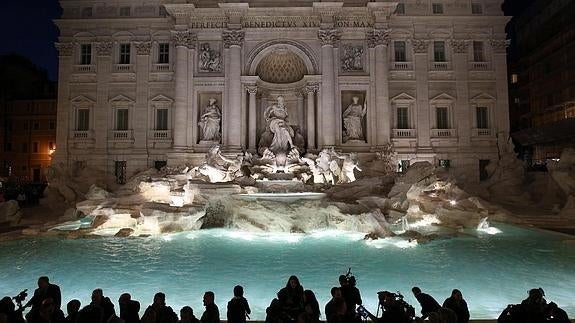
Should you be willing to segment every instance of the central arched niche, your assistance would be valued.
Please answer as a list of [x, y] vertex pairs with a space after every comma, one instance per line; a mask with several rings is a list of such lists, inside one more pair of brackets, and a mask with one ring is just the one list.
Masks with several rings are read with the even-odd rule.
[[293, 83], [302, 80], [305, 75], [309, 74], [305, 63], [298, 55], [286, 48], [279, 47], [275, 49], [261, 60], [257, 66], [256, 73], [262, 81], [278, 84], [284, 84]]

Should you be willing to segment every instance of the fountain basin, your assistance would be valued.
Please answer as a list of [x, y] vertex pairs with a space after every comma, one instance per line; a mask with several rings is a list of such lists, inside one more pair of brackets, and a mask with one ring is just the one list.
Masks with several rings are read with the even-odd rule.
[[297, 192], [295, 193], [258, 193], [236, 194], [232, 195], [234, 198], [246, 201], [256, 201], [261, 200], [281, 202], [287, 203], [291, 203], [300, 200], [319, 200], [323, 199], [326, 195], [325, 193], [303, 192]]

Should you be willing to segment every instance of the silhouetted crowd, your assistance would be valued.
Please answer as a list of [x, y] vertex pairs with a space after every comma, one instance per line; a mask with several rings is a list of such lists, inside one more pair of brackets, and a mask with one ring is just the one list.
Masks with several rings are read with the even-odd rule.
[[[26, 290], [14, 297], [5, 297], [0, 300], [0, 323], [183, 323], [220, 323], [219, 309], [215, 302], [215, 294], [210, 291], [205, 292], [203, 299], [204, 311], [200, 319], [195, 317], [193, 309], [189, 306], [183, 306], [178, 316], [171, 307], [166, 305], [166, 295], [160, 292], [155, 294], [152, 304], [148, 306], [140, 319], [140, 303], [132, 299], [130, 294], [124, 293], [118, 299], [118, 313], [109, 297], [104, 296], [103, 289], [96, 289], [92, 292], [90, 304], [82, 308], [79, 300], [74, 299], [67, 303], [67, 316], [61, 309], [61, 294], [59, 286], [52, 284], [45, 275], [38, 279], [38, 287], [31, 298], [26, 304], [22, 304], [27, 295]], [[355, 278], [349, 273], [339, 277], [340, 286], [331, 288], [331, 298], [325, 306], [324, 315], [328, 323], [354, 323], [369, 320], [378, 323], [408, 323], [425, 321], [440, 323], [469, 323], [469, 310], [460, 290], [454, 289], [451, 295], [441, 305], [430, 295], [422, 292], [419, 287], [413, 287], [412, 291], [421, 308], [421, 315], [416, 315], [414, 307], [408, 304], [401, 294], [386, 291], [378, 292], [379, 305], [375, 315], [363, 307], [360, 292], [355, 283]], [[320, 322], [321, 313], [319, 304], [313, 291], [305, 290], [296, 276], [291, 276], [266, 310], [266, 323], [315, 323]], [[498, 323], [570, 323], [566, 313], [553, 302], [547, 304], [543, 290], [539, 288], [529, 290], [529, 296], [519, 304], [507, 306], [498, 319]], [[238, 285], [233, 288], [233, 297], [227, 304], [227, 323], [244, 323], [250, 319], [251, 309], [244, 295], [243, 287]], [[32, 307], [23, 319], [23, 310], [28, 307]]]

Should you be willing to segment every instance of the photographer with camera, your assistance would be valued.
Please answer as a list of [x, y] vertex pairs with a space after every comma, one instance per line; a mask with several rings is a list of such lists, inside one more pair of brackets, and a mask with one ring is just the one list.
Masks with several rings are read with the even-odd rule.
[[383, 309], [382, 316], [379, 318], [368, 311], [362, 306], [359, 306], [357, 310], [360, 315], [365, 318], [370, 318], [373, 322], [380, 323], [411, 323], [414, 316], [414, 308], [408, 304], [403, 300], [403, 296], [400, 294], [395, 294], [388, 291], [382, 291], [378, 293], [379, 306]]
[[[24, 323], [24, 319], [22, 315], [22, 306], [17, 311], [11, 297], [6, 297], [0, 299], [0, 315], [5, 317], [6, 322], [11, 323]], [[25, 295], [25, 291], [24, 291], [18, 295], [20, 296], [23, 292]], [[15, 296], [14, 299], [15, 299], [19, 296]]]
[[38, 288], [34, 291], [34, 295], [30, 300], [24, 307], [25, 308], [31, 306], [33, 306], [29, 314], [37, 312], [40, 308], [44, 300], [48, 299], [48, 298], [52, 299], [54, 308], [60, 311], [61, 303], [61, 292], [59, 286], [49, 282], [49, 278], [46, 276], [41, 276], [38, 280]]
[[341, 292], [342, 296], [345, 301], [347, 308], [347, 315], [350, 322], [360, 322], [361, 318], [357, 316], [356, 310], [355, 310], [358, 305], [362, 305], [362, 301], [359, 289], [356, 286], [356, 280], [351, 271], [350, 267], [346, 275], [340, 275], [339, 280]]

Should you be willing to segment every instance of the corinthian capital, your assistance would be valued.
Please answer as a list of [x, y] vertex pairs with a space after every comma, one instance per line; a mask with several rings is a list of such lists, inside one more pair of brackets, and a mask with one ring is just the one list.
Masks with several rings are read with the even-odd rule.
[[372, 31], [367, 32], [366, 37], [366, 38], [368, 42], [368, 46], [371, 48], [381, 45], [388, 46], [390, 41], [390, 35], [391, 29], [375, 29]]
[[318, 30], [318, 37], [320, 40], [322, 46], [328, 45], [335, 46], [340, 39], [340, 32], [336, 29], [322, 29]]
[[467, 53], [469, 42], [465, 40], [460, 40], [452, 39], [450, 43], [454, 53], [461, 54]]
[[492, 48], [495, 53], [506, 53], [506, 48], [509, 46], [510, 42], [509, 40], [502, 40], [504, 39], [496, 40], [494, 39], [490, 41], [490, 43]]
[[137, 42], [135, 43], [136, 51], [137, 55], [150, 55], [151, 49], [151, 42]]
[[97, 56], [109, 56], [112, 54], [113, 44], [111, 41], [100, 41], [102, 42], [98, 42], [95, 44]]
[[246, 88], [248, 93], [252, 95], [255, 95], [257, 93], [258, 89], [257, 85], [247, 85]]
[[228, 29], [223, 31], [222, 36], [225, 48], [230, 48], [230, 46], [242, 46], [244, 40], [245, 34], [246, 33], [242, 30], [236, 30]]
[[73, 53], [74, 46], [73, 43], [56, 43], [55, 46], [59, 54], [59, 56], [71, 56]]
[[412, 45], [415, 53], [418, 54], [425, 54], [428, 52], [429, 40], [415, 39], [412, 40]]
[[172, 39], [174, 42], [176, 47], [186, 47], [190, 49], [194, 49], [196, 44], [197, 36], [196, 34], [186, 30], [183, 31], [172, 31]]
[[305, 88], [305, 90], [308, 94], [312, 94], [318, 92], [319, 90], [319, 84], [314, 82], [315, 83], [308, 83]]

